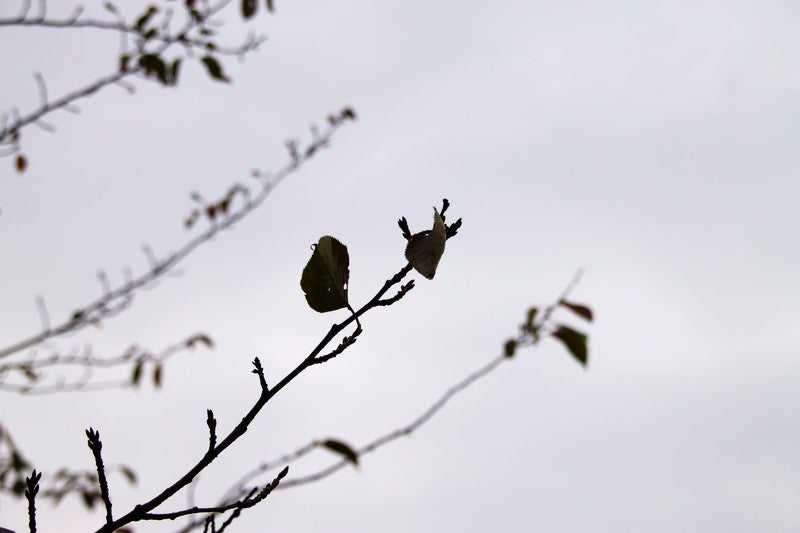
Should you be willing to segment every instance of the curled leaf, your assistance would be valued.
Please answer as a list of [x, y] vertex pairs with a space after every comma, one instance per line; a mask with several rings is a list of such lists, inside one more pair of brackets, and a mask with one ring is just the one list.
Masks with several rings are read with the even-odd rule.
[[405, 252], [405, 256], [414, 269], [428, 279], [433, 279], [439, 262], [444, 252], [447, 237], [445, 225], [438, 211], [434, 207], [434, 220], [433, 229], [424, 231], [411, 236], [408, 242]]
[[310, 307], [319, 312], [326, 312], [348, 307], [349, 257], [346, 246], [332, 236], [322, 236], [316, 245], [309, 261], [303, 270], [300, 284]]
[[358, 466], [358, 454], [351, 446], [341, 441], [333, 439], [329, 439], [322, 442], [322, 445], [329, 450], [342, 456], [355, 466]]

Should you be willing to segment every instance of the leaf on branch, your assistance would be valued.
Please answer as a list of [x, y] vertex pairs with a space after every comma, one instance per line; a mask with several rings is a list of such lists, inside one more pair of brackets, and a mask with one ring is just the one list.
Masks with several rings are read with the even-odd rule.
[[560, 300], [559, 305], [566, 308], [570, 310], [582, 318], [590, 322], [593, 320], [593, 314], [590, 308], [584, 305], [580, 304], [572, 303], [565, 300]]
[[195, 344], [200, 343], [204, 344], [208, 348], [214, 348], [214, 343], [212, 339], [209, 335], [203, 333], [199, 333], [187, 339], [185, 342], [186, 347], [193, 348]]
[[265, 1], [266, 5], [266, 9], [271, 13], [274, 13], [274, 4], [272, 0], [267, 0]]
[[181, 61], [180, 59], [175, 59], [171, 66], [169, 78], [170, 85], [176, 85], [177, 83], [179, 72]]
[[25, 375], [29, 382], [35, 382], [39, 380], [39, 376], [33, 369], [30, 365], [23, 365], [19, 367], [21, 372]]
[[163, 85], [168, 85], [170, 81], [166, 63], [161, 58], [154, 54], [145, 54], [140, 57], [138, 61], [139, 65], [144, 71], [146, 76], [152, 76], [157, 78]]
[[405, 256], [414, 269], [428, 279], [433, 279], [439, 262], [444, 252], [447, 237], [445, 225], [438, 211], [435, 209], [433, 229], [424, 231], [411, 236], [408, 242], [405, 252]]
[[145, 26], [149, 21], [152, 17], [158, 10], [156, 6], [150, 5], [144, 13], [136, 20], [135, 27], [138, 32], [142, 32]]
[[348, 307], [349, 256], [346, 246], [332, 236], [322, 236], [316, 245], [309, 261], [303, 270], [300, 284], [309, 305], [314, 310], [322, 313]]
[[128, 466], [122, 465], [120, 467], [120, 471], [123, 475], [128, 481], [129, 483], [133, 484], [137, 484], [137, 477], [134, 471]]
[[514, 356], [517, 346], [517, 341], [514, 339], [508, 339], [504, 345], [504, 354], [506, 358], [511, 358]]
[[15, 166], [18, 173], [23, 174], [27, 168], [28, 163], [26, 157], [22, 154], [18, 154], [15, 160]]
[[224, 74], [221, 65], [216, 58], [209, 55], [205, 55], [201, 60], [205, 67], [208, 73], [211, 78], [219, 81], [228, 82], [232, 81]]
[[157, 388], [160, 388], [162, 384], [163, 370], [163, 365], [159, 363], [154, 367], [152, 377], [154, 386]]
[[144, 361], [141, 359], [136, 362], [133, 368], [131, 376], [131, 384], [134, 386], [138, 386], [140, 382], [142, 373], [143, 365]]
[[538, 312], [538, 308], [534, 307], [530, 307], [528, 311], [526, 317], [526, 321], [523, 327], [524, 331], [535, 335], [538, 333], [538, 329], [535, 323], [535, 320]]
[[81, 494], [84, 503], [87, 508], [92, 509], [98, 496], [98, 494], [94, 492], [87, 491], [83, 491]]
[[342, 456], [355, 466], [358, 467], [358, 454], [351, 446], [341, 441], [333, 439], [328, 439], [323, 442], [322, 445], [329, 450]]
[[257, 0], [242, 0], [241, 7], [242, 14], [243, 18], [248, 19], [254, 16], [258, 8], [258, 4]]
[[588, 361], [588, 356], [587, 337], [586, 335], [564, 325], [560, 325], [552, 335], [563, 343], [574, 358], [585, 367]]

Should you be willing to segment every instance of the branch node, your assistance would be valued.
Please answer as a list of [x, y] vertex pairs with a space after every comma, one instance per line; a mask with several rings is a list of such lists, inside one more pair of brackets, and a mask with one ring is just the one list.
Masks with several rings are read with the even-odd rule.
[[266, 393], [268, 392], [268, 386], [264, 374], [264, 370], [258, 357], [253, 360], [254, 370], [251, 372], [258, 375], [260, 384], [263, 392]]

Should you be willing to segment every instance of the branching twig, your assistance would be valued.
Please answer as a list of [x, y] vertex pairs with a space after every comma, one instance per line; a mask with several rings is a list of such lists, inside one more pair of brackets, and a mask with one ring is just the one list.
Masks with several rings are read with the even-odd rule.
[[354, 116], [351, 108], [345, 108], [321, 135], [317, 140], [313, 141], [306, 150], [273, 175], [270, 180], [262, 182], [261, 190], [236, 211], [230, 212], [228, 216], [187, 242], [177, 251], [160, 260], [147, 272], [128, 281], [74, 312], [70, 319], [0, 350], [0, 359], [20, 351], [37, 345], [53, 337], [81, 329], [89, 324], [116, 314], [128, 306], [137, 290], [146, 286], [169, 271], [201, 245], [212, 240], [219, 233], [230, 228], [261, 205], [278, 184], [289, 175], [296, 171], [322, 147], [327, 146], [333, 135], [349, 116]]
[[[410, 435], [424, 425], [436, 414], [455, 396], [489, 374], [510, 358], [507, 353], [497, 356], [450, 387], [420, 415], [408, 424], [377, 438], [354, 451], [359, 457], [375, 451], [381, 447], [399, 438]], [[281, 464], [290, 463], [299, 459], [321, 446], [322, 441], [315, 440], [289, 454], [284, 455], [277, 460], [267, 462], [243, 476], [222, 498], [222, 502], [231, 501], [252, 490], [246, 487], [248, 482]], [[579, 281], [583, 271], [579, 271], [554, 303], [549, 306], [532, 327], [527, 330], [530, 342], [524, 345], [538, 344], [540, 336], [533, 337], [530, 333], [531, 328], [539, 331], [546, 329], [553, 313], [569, 296]], [[284, 481], [279, 488], [285, 489], [319, 481], [352, 464], [349, 459], [344, 458], [312, 474]], [[195, 520], [190, 522], [177, 532], [187, 533], [203, 524], [201, 520]], [[524, 344], [521, 338], [520, 345]]]
[[[29, 395], [37, 395], [61, 392], [86, 392], [138, 386], [143, 365], [160, 366], [169, 358], [184, 350], [192, 349], [196, 344], [202, 344], [210, 348], [214, 345], [212, 339], [204, 333], [195, 333], [179, 343], [171, 345], [159, 352], [154, 353], [135, 344], [116, 357], [96, 357], [89, 349], [82, 355], [64, 355], [56, 353], [48, 357], [37, 358], [33, 356], [23, 361], [0, 363], [0, 392], [10, 392]], [[133, 366], [132, 376], [125, 380], [103, 381], [92, 381], [96, 369], [109, 369], [127, 366]], [[76, 378], [67, 380], [64, 375], [60, 375], [54, 383], [45, 384], [46, 371], [55, 369], [64, 370], [71, 367], [82, 369], [82, 374]], [[8, 382], [14, 375], [19, 375], [25, 382]]]
[[[29, 17], [27, 8], [16, 18], [0, 19], [0, 26], [34, 26], [54, 28], [91, 28], [117, 31], [123, 35], [130, 35], [137, 39], [136, 44], [138, 55], [142, 60], [135, 64], [127, 60], [121, 59], [120, 69], [89, 84], [52, 101], [48, 100], [43, 78], [38, 72], [35, 76], [41, 99], [39, 108], [24, 116], [17, 116], [0, 128], [0, 145], [10, 145], [12, 154], [18, 150], [19, 138], [22, 129], [34, 123], [52, 131], [52, 127], [40, 121], [43, 117], [59, 109], [73, 110], [72, 103], [93, 94], [99, 90], [113, 84], [121, 84], [125, 79], [135, 75], [151, 74], [153, 70], [148, 65], [149, 58], [156, 58], [174, 45], [179, 45], [185, 48], [188, 54], [195, 49], [206, 53], [210, 50], [219, 55], [240, 56], [256, 49], [264, 41], [263, 37], [248, 36], [244, 43], [237, 47], [221, 47], [209, 37], [194, 38], [189, 35], [195, 29], [202, 29], [207, 21], [229, 4], [232, 0], [221, 0], [215, 4], [207, 6], [202, 12], [195, 10], [182, 27], [174, 33], [168, 33], [168, 25], [146, 31], [144, 25], [128, 25], [121, 21], [113, 22], [79, 19], [81, 12], [77, 12], [67, 19], [59, 20], [48, 20], [44, 11], [46, 5], [42, 2], [42, 13], [37, 17]], [[175, 81], [162, 72], [157, 76], [164, 85]], [[159, 46], [147, 51], [144, 46], [151, 41], [156, 42]], [[131, 59], [123, 50], [123, 56]]]
[[130, 523], [141, 520], [178, 492], [187, 486], [220, 455], [244, 434], [258, 414], [270, 400], [304, 371], [317, 363], [317, 359], [325, 348], [343, 331], [367, 312], [382, 305], [380, 303], [387, 291], [399, 283], [413, 268], [408, 264], [386, 281], [370, 300], [340, 323], [332, 325], [329, 331], [310, 353], [290, 372], [270, 389], [265, 386], [264, 372], [257, 358], [253, 363], [262, 385], [259, 397], [237, 425], [214, 447], [206, 452], [195, 465], [176, 481], [150, 500], [135, 506], [132, 510], [116, 520], [98, 529], [96, 533], [110, 533]]
[[263, 500], [274, 490], [278, 487], [281, 481], [288, 473], [289, 468], [287, 465], [272, 481], [259, 490], [254, 488], [242, 499], [231, 503], [210, 507], [194, 507], [169, 513], [147, 513], [142, 516], [140, 520], [173, 520], [180, 517], [195, 514], [205, 514], [212, 513], [217, 514], [226, 512], [230, 510], [236, 510], [240, 511], [252, 507]]

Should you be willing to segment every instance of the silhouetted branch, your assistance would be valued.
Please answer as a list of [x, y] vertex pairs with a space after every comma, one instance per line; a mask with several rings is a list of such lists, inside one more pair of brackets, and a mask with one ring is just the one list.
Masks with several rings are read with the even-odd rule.
[[[498, 368], [503, 362], [512, 359], [506, 351], [494, 358], [451, 386], [417, 417], [410, 423], [375, 439], [367, 444], [353, 451], [358, 457], [375, 451], [381, 447], [399, 438], [411, 435], [438, 413], [452, 398]], [[231, 501], [252, 490], [245, 486], [252, 480], [281, 464], [292, 463], [323, 445], [324, 440], [314, 440], [308, 444], [276, 460], [267, 462], [243, 476], [222, 498], [222, 502]], [[551, 316], [555, 309], [562, 305], [580, 280], [583, 271], [579, 271], [554, 303], [537, 320], [521, 325], [521, 334], [517, 338], [518, 345], [531, 345], [538, 344], [542, 337], [538, 334], [533, 336], [532, 332], [547, 331], [550, 327]], [[350, 460], [344, 458], [312, 474], [284, 481], [279, 488], [285, 489], [319, 481], [352, 464]], [[201, 526], [201, 519], [190, 522], [177, 532], [186, 533]]]
[[39, 482], [41, 478], [41, 473], [37, 473], [34, 468], [30, 477], [26, 478], [26, 486], [25, 495], [28, 502], [29, 528], [30, 533], [36, 533], [37, 529], [36, 522], [36, 516], [35, 499], [39, 489]]
[[289, 468], [287, 465], [272, 481], [259, 490], [254, 487], [243, 499], [230, 503], [222, 505], [210, 507], [194, 507], [169, 513], [148, 513], [142, 516], [141, 520], [173, 520], [180, 517], [195, 514], [218, 514], [233, 510], [239, 511], [250, 508], [264, 500], [270, 493], [278, 487], [281, 481], [288, 473]]
[[110, 523], [113, 521], [112, 510], [112, 505], [110, 499], [106, 475], [101, 453], [102, 447], [102, 443], [100, 439], [99, 431], [90, 428], [85, 432], [88, 440], [88, 445], [93, 454], [95, 461], [98, 478], [98, 483], [100, 490], [101, 498], [104, 504], [106, 512], [106, 523]]
[[[207, 451], [186, 473], [156, 496], [145, 502], [137, 505], [125, 515], [97, 530], [97, 533], [110, 533], [126, 525], [143, 519], [179, 491], [186, 487], [221, 454], [236, 441], [245, 434], [252, 422], [269, 401], [304, 371], [317, 363], [321, 352], [342, 332], [353, 322], [359, 323], [359, 317], [371, 310], [381, 306], [380, 302], [387, 291], [400, 282], [413, 268], [408, 264], [384, 283], [374, 296], [358, 310], [351, 310], [352, 314], [340, 323], [332, 325], [328, 332], [316, 346], [297, 366], [275, 385], [271, 388], [266, 388], [263, 369], [258, 358], [253, 363], [262, 385], [259, 397], [237, 425], [215, 446]], [[337, 349], [330, 353], [336, 354]], [[351, 337], [355, 338], [355, 332]]]
[[276, 186], [286, 177], [296, 171], [321, 148], [327, 146], [333, 135], [350, 116], [354, 116], [351, 108], [344, 108], [337, 118], [309, 147], [316, 147], [314, 151], [307, 149], [296, 159], [292, 158], [288, 164], [274, 174], [270, 179], [261, 181], [261, 190], [253, 197], [248, 199], [238, 210], [228, 212], [223, 219], [215, 218], [216, 223], [186, 243], [178, 250], [155, 262], [147, 272], [126, 282], [83, 307], [75, 311], [69, 319], [59, 324], [0, 350], [0, 359], [20, 351], [37, 345], [53, 337], [82, 329], [87, 325], [118, 314], [130, 304], [136, 291], [159, 278], [174, 267], [201, 245], [211, 240], [220, 232], [230, 228], [262, 204]]

